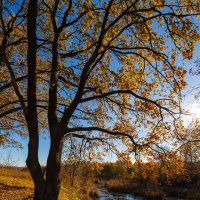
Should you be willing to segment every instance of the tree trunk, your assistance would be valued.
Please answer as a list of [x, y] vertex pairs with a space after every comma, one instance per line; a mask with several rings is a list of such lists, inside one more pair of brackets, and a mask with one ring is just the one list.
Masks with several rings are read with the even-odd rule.
[[46, 169], [46, 182], [45, 187], [46, 185], [45, 192], [45, 196], [44, 200], [57, 200], [59, 195], [61, 179], [61, 159], [63, 144], [63, 138], [61, 137], [57, 137], [59, 136], [55, 134], [55, 138], [52, 138], [51, 140], [51, 144], [48, 157]]
[[38, 126], [37, 103], [37, 99], [36, 95], [37, 87], [36, 73], [37, 63], [36, 59], [37, 55], [37, 44], [36, 37], [37, 15], [37, 8], [38, 0], [29, 0], [28, 4], [27, 21], [27, 30], [28, 46], [27, 55], [28, 77], [27, 100], [28, 100], [27, 113], [25, 111], [25, 116], [27, 124], [29, 134], [28, 155], [26, 163], [28, 167], [33, 180], [35, 186], [34, 195], [34, 200], [43, 200], [43, 198], [45, 187], [45, 182], [41, 167], [39, 163], [38, 157], [39, 137]]
[[[44, 183], [40, 183], [38, 180], [35, 184], [35, 180], [34, 182], [34, 198], [32, 199], [37, 200], [44, 200], [45, 189], [45, 185]], [[31, 175], [33, 179], [37, 179], [36, 177], [38, 176], [37, 173], [34, 173], [34, 176], [32, 173]]]
[[37, 144], [32, 140], [29, 141], [29, 146], [28, 157], [26, 162], [33, 180], [35, 189], [34, 190], [34, 200], [57, 200], [59, 195], [61, 179], [61, 159], [63, 144], [63, 137], [59, 136], [55, 134], [57, 136], [53, 138], [52, 137], [46, 168], [46, 181], [37, 157], [37, 153], [33, 150], [36, 149]]
[[32, 177], [34, 184], [35, 187], [34, 192], [34, 200], [43, 200], [43, 196], [45, 188], [45, 182], [42, 170], [38, 160], [38, 134], [30, 134], [28, 149], [28, 156], [26, 162], [28, 168]]
[[32, 159], [27, 159], [27, 165], [29, 169], [31, 175], [34, 183], [34, 200], [43, 200], [44, 198], [45, 186], [45, 182], [43, 176], [43, 175], [39, 162], [38, 162], [31, 158]]

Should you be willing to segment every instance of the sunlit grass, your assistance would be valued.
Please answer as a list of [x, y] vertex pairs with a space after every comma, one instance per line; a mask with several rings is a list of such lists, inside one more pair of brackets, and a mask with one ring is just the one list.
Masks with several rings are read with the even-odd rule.
[[[23, 170], [14, 168], [0, 167], [0, 200], [23, 200], [33, 199], [33, 190], [34, 188], [32, 180], [28, 170]], [[89, 198], [89, 193], [91, 189], [92, 183], [90, 180], [76, 180], [75, 183], [74, 187], [70, 187], [68, 182], [66, 180], [62, 182], [61, 187], [59, 198], [59, 200], [89, 200], [92, 198]], [[85, 187], [82, 186], [84, 185]]]
[[71, 186], [70, 185], [69, 179], [67, 177], [66, 179], [66, 174], [63, 174], [63, 175], [65, 178], [62, 179], [61, 190], [60, 189], [59, 199], [57, 200], [88, 200], [95, 199], [90, 196], [91, 192], [94, 193], [96, 192], [95, 188], [93, 188], [94, 184], [94, 180], [91, 178], [87, 179], [82, 177], [75, 178], [73, 187]]
[[30, 175], [28, 171], [23, 171], [12, 168], [10, 168], [0, 167], [0, 199], [5, 200], [11, 200], [9, 199], [15, 200], [19, 200], [31, 198], [33, 195], [33, 184]]

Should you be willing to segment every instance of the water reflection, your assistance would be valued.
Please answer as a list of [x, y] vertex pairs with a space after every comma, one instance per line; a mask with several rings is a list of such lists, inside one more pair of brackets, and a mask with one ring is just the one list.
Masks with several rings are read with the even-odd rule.
[[99, 200], [144, 200], [143, 198], [134, 196], [135, 195], [128, 194], [112, 193], [105, 189], [100, 189], [99, 192], [100, 192], [100, 196]]
[[[99, 200], [147, 200], [146, 198], [142, 197], [135, 196], [131, 194], [127, 194], [115, 193], [111, 192], [104, 188], [100, 188], [98, 189], [100, 194]], [[177, 200], [177, 198], [169, 197], [165, 197], [164, 200]], [[178, 199], [181, 200], [185, 200], [183, 199]]]

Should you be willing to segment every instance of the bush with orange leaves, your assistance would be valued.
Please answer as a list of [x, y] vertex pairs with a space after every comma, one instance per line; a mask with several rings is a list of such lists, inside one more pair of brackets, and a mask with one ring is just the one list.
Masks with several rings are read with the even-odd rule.
[[151, 157], [148, 161], [144, 162], [140, 161], [142, 160], [137, 160], [134, 165], [133, 168], [133, 178], [137, 180], [142, 183], [150, 184], [157, 185], [165, 184], [170, 185], [175, 183], [188, 182], [190, 181], [190, 177], [187, 169], [186, 168], [183, 158], [176, 154], [176, 152], [170, 151], [163, 154], [161, 154], [153, 159]]

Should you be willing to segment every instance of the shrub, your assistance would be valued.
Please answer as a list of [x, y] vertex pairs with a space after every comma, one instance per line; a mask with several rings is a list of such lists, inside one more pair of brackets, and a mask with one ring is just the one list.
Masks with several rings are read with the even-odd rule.
[[164, 197], [163, 193], [160, 191], [149, 190], [145, 190], [143, 195], [141, 195], [149, 199], [162, 200]]
[[89, 191], [89, 197], [92, 199], [98, 199], [99, 197], [99, 192], [97, 190], [93, 189], [94, 190]]

